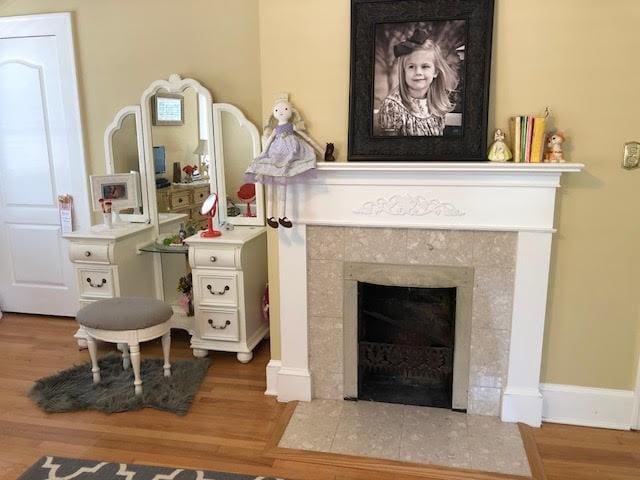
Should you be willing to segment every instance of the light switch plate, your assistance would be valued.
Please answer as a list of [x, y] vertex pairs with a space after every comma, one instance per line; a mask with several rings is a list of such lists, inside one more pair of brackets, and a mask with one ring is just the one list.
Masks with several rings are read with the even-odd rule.
[[631, 141], [624, 144], [624, 155], [622, 165], [622, 167], [628, 170], [638, 168], [640, 165], [640, 142]]

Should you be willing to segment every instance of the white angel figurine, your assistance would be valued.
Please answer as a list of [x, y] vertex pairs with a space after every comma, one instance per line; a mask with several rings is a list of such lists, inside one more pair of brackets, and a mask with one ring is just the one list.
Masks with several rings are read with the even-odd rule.
[[[320, 146], [304, 132], [304, 123], [296, 109], [286, 100], [278, 100], [274, 105], [263, 135], [266, 139], [262, 153], [254, 159], [245, 172], [245, 181], [261, 183], [267, 187], [267, 224], [273, 228], [277, 228], [281, 225], [286, 228], [292, 228], [292, 222], [286, 215], [286, 189], [288, 184], [300, 179], [305, 174], [309, 174], [316, 166], [316, 152], [321, 155], [324, 153]], [[278, 205], [274, 211], [274, 204]]]

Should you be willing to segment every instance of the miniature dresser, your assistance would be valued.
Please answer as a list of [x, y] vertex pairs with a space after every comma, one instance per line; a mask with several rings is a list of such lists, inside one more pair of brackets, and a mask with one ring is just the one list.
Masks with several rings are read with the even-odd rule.
[[187, 238], [186, 242], [189, 246], [189, 263], [192, 269], [193, 283], [193, 298], [195, 314], [189, 321], [193, 321], [191, 332], [191, 345], [195, 356], [205, 356], [208, 350], [237, 352], [238, 361], [245, 363], [253, 358], [252, 350], [268, 333], [268, 324], [263, 318], [261, 304], [267, 282], [266, 231], [264, 227], [237, 227], [233, 230], [223, 231], [221, 236], [216, 238], [202, 238], [198, 235]]

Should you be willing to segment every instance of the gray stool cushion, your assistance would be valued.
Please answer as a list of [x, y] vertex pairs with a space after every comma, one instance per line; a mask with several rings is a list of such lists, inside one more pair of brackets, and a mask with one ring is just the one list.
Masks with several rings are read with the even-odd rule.
[[173, 311], [169, 305], [162, 301], [148, 298], [128, 297], [120, 297], [110, 299], [100, 300], [86, 306], [79, 310], [76, 316], [77, 323], [86, 327], [105, 330], [121, 331], [128, 330], [139, 330], [163, 323], [171, 318]]

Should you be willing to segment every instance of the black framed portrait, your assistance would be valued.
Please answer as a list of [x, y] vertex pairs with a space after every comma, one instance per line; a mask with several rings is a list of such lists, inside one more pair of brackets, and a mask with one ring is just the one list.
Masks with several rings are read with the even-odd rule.
[[351, 0], [351, 65], [348, 161], [486, 161], [489, 84], [494, 1], [488, 0]]

